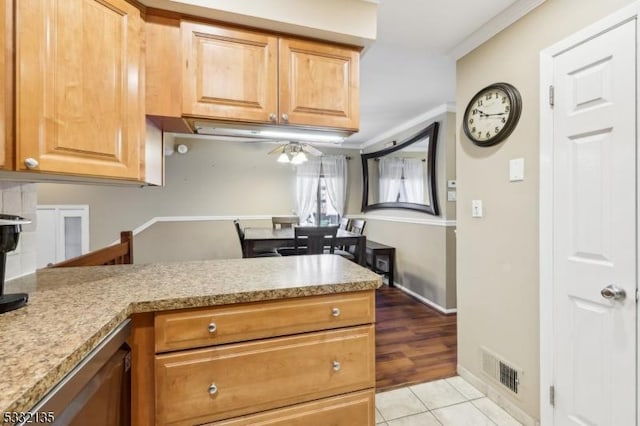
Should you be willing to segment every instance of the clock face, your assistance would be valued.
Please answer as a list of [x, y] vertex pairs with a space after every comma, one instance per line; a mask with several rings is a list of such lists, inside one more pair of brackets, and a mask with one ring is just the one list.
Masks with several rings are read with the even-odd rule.
[[514, 87], [505, 83], [498, 83], [485, 88], [475, 95], [467, 107], [464, 117], [463, 127], [466, 134], [475, 144], [482, 146], [490, 146], [504, 139], [511, 133], [518, 121], [521, 107], [520, 96]]

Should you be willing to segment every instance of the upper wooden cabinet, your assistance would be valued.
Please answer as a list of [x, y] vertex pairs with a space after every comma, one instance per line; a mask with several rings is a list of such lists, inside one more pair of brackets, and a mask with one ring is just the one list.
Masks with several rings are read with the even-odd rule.
[[13, 1], [5, 1], [0, 8], [0, 23], [2, 26], [0, 30], [0, 73], [0, 169], [7, 169], [12, 166], [13, 130], [13, 95], [14, 91], [13, 84], [13, 5]]
[[21, 0], [16, 3], [16, 149], [17, 169], [77, 175], [129, 179], [140, 179], [143, 172], [144, 128], [144, 85], [142, 47], [142, 20], [138, 9], [124, 0]]
[[[196, 119], [201, 118], [219, 121], [276, 125], [288, 125], [319, 129], [330, 128], [350, 132], [357, 131], [359, 126], [359, 53], [357, 49], [320, 42], [313, 42], [254, 31], [209, 24], [181, 21], [178, 33], [178, 18], [148, 16], [147, 26], [147, 51], [166, 54], [150, 55], [147, 62], [147, 113], [155, 117], [164, 117], [163, 125], [175, 126], [178, 118]], [[176, 83], [173, 70], [175, 50], [182, 51], [182, 79]], [[165, 93], [178, 91], [182, 93], [181, 108], [177, 113], [175, 98], [172, 103]]]
[[359, 125], [359, 53], [353, 50], [320, 43], [283, 38], [279, 40], [279, 102], [280, 122], [299, 125], [331, 127], [357, 130]]
[[182, 31], [183, 54], [185, 69], [183, 73], [183, 114], [190, 116], [213, 117], [222, 119], [260, 122], [275, 121], [277, 112], [277, 38], [263, 34], [229, 29], [215, 26], [183, 22], [181, 27]]

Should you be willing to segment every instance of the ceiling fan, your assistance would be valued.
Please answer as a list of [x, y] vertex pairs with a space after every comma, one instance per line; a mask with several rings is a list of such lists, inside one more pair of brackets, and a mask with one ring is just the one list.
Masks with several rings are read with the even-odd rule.
[[276, 154], [280, 154], [277, 161], [283, 163], [290, 163], [296, 165], [307, 161], [307, 157], [305, 153], [315, 156], [321, 156], [322, 152], [309, 144], [297, 142], [287, 142], [270, 151], [268, 155]]

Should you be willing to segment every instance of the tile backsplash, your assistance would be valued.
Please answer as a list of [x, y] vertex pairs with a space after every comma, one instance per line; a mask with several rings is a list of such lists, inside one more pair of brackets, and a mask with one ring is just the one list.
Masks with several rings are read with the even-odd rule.
[[7, 280], [34, 272], [36, 268], [36, 253], [37, 247], [36, 232], [36, 226], [37, 184], [31, 183], [0, 182], [0, 212], [7, 214], [16, 215], [23, 217], [32, 221], [32, 224], [22, 225], [22, 231], [17, 249], [13, 252], [7, 254], [6, 275]]

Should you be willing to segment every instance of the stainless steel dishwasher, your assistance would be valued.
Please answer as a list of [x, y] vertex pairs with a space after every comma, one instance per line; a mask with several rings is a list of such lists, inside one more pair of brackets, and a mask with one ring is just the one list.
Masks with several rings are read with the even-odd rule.
[[130, 347], [125, 343], [130, 334], [131, 326], [130, 320], [126, 320], [108, 335], [30, 411], [39, 413], [48, 412], [55, 420], [53, 425], [76, 425], [109, 426], [130, 425], [130, 393], [131, 383], [130, 360]]

